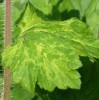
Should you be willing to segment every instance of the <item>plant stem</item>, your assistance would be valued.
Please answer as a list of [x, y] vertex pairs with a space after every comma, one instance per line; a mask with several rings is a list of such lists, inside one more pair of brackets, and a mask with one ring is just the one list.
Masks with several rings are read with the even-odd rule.
[[[5, 0], [5, 49], [10, 45], [11, 41], [11, 0]], [[3, 100], [10, 100], [10, 69], [9, 68], [5, 68], [4, 71], [4, 95]], [[8, 67], [7, 65], [6, 67]]]
[[10, 100], [10, 72], [9, 68], [5, 68], [4, 71], [4, 95], [3, 100]]

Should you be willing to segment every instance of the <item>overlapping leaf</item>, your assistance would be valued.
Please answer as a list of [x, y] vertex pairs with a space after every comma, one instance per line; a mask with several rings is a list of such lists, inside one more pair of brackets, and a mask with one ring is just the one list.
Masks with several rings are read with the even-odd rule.
[[29, 0], [34, 6], [45, 14], [51, 14], [52, 12], [53, 6], [56, 5], [59, 0], [45, 0], [47, 1], [43, 0], [37, 0], [39, 1], [35, 0]]
[[[75, 0], [75, 3], [74, 0], [68, 0], [70, 1], [66, 0], [45, 0], [47, 1], [43, 0], [38, 0], [40, 1], [34, 0], [29, 0], [34, 6], [45, 14], [51, 14], [53, 10], [55, 11], [55, 9], [57, 9], [56, 11], [59, 10], [61, 12], [66, 11], [68, 12], [74, 10], [78, 10], [79, 12], [80, 19], [82, 19], [86, 20], [86, 21], [89, 26], [91, 30], [94, 34], [94, 35], [96, 38], [99, 34], [98, 35], [99, 25], [98, 21], [99, 19], [99, 0]], [[53, 8], [55, 7], [53, 6], [57, 6], [57, 8]], [[54, 13], [55, 15], [56, 13], [54, 11]], [[75, 11], [74, 14], [76, 14]], [[66, 13], [65, 16], [67, 16]], [[57, 18], [60, 19], [62, 18]]]
[[76, 19], [71, 19], [67, 21], [59, 22], [53, 22], [45, 21], [38, 17], [35, 9], [31, 6], [30, 2], [26, 8], [26, 9], [19, 22], [19, 27], [21, 27], [21, 32], [17, 42], [12, 46], [8, 47], [3, 54], [3, 58], [2, 62], [4, 66], [9, 66], [12, 71], [12, 73], [13, 79], [15, 83], [19, 83], [28, 90], [31, 91], [35, 90], [35, 87], [36, 83], [42, 88], [46, 89], [47, 90], [52, 91], [57, 87], [60, 89], [65, 89], [70, 88], [79, 89], [81, 84], [80, 77], [79, 73], [78, 73], [77, 69], [81, 67], [82, 65], [79, 59], [79, 56], [87, 56], [92, 59], [93, 57], [99, 58], [99, 52], [98, 54], [99, 48], [99, 41], [94, 39], [93, 35], [85, 24]]
[[74, 10], [78, 10], [80, 15], [80, 17], [81, 19], [85, 17], [85, 19], [90, 28], [94, 34], [94, 35], [96, 38], [98, 34], [99, 36], [98, 32], [99, 28], [99, 22], [98, 24], [99, 18], [99, 12], [98, 14], [99, 10], [99, 0], [75, 0], [75, 3], [74, 0], [68, 0], [70, 1], [66, 0], [63, 0], [63, 2], [61, 2], [59, 7], [59, 11], [62, 12], [66, 10], [69, 12], [69, 11]]
[[34, 94], [29, 92], [24, 89], [18, 84], [19, 85], [15, 85], [11, 92], [12, 98], [11, 96], [11, 100], [24, 100], [24, 99], [28, 100], [32, 100], [32, 98], [36, 95]]

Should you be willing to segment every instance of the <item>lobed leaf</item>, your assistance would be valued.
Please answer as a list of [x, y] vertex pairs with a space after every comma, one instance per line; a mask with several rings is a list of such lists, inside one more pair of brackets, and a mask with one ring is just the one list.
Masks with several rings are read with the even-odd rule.
[[2, 59], [2, 64], [5, 66], [9, 66], [12, 72], [13, 79], [15, 83], [19, 83], [29, 91], [34, 91], [37, 83], [40, 87], [46, 89], [44, 90], [52, 91], [57, 87], [60, 89], [66, 89], [68, 88], [79, 89], [81, 84], [80, 77], [80, 75], [77, 70], [78, 69], [82, 66], [82, 64], [79, 58], [79, 56], [87, 56], [92, 59], [95, 57], [95, 58], [99, 58], [99, 52], [98, 54], [99, 48], [99, 40], [94, 40], [93, 35], [88, 28], [84, 23], [74, 18], [66, 21], [59, 21], [61, 22], [53, 21], [54, 22], [44, 20], [40, 17], [38, 16], [36, 11], [34, 7], [31, 8], [31, 4], [29, 2], [25, 10], [20, 19], [18, 24], [21, 29], [21, 32], [17, 41], [14, 45], [8, 47], [3, 54]]

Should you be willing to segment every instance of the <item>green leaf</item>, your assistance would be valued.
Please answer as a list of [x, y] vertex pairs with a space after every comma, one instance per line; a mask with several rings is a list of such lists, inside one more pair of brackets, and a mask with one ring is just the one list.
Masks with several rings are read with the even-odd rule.
[[0, 3], [0, 66], [1, 64], [1, 57], [2, 59], [1, 55], [3, 50], [3, 46], [4, 42], [3, 44], [4, 40], [3, 42], [4, 36], [3, 38], [4, 34], [4, 17], [3, 19], [4, 15], [4, 8], [3, 10], [4, 4], [2, 3]]
[[14, 85], [14, 87], [11, 91], [11, 96], [12, 94], [11, 100], [24, 100], [24, 99], [28, 100], [32, 100], [32, 98], [36, 95], [32, 93], [31, 93], [24, 89], [18, 84], [16, 85]]
[[[71, 19], [67, 21], [59, 21], [61, 22], [53, 21], [54, 22], [49, 21], [45, 21], [40, 18], [36, 13], [33, 7], [31, 10], [31, 4], [29, 3], [26, 8], [26, 9], [23, 14], [22, 18], [20, 18], [19, 25], [21, 28], [21, 32], [17, 41], [14, 45], [8, 47], [3, 54], [2, 63], [5, 66], [9, 66], [12, 72], [13, 81], [16, 83], [19, 83], [25, 88], [29, 91], [34, 91], [36, 83], [42, 88], [46, 89], [44, 90], [52, 91], [57, 87], [60, 89], [66, 89], [68, 88], [79, 89], [81, 84], [80, 77], [80, 75], [77, 70], [79, 68], [82, 66], [80, 59], [79, 61], [79, 56], [87, 56], [92, 59], [95, 57], [95, 58], [99, 58], [99, 52], [98, 54], [99, 48], [99, 40], [94, 40], [93, 35], [88, 28], [84, 23], [76, 19]], [[33, 18], [33, 20], [30, 19]]]
[[[12, 20], [14, 24], [15, 24], [15, 23], [21, 14], [24, 10], [27, 2], [29, 0], [13, 0], [12, 13]], [[13, 25], [13, 27], [14, 27], [14, 26]]]
[[16, 22], [16, 21], [19, 17], [20, 13], [18, 9], [14, 6], [12, 8], [12, 19], [13, 23]]
[[[31, 5], [28, 3], [27, 4], [25, 10], [22, 14], [20, 18], [17, 22], [18, 25], [21, 29], [23, 33], [26, 29], [27, 30], [37, 24], [39, 24], [37, 23], [42, 21], [43, 20], [39, 17], [37, 17], [37, 14], [43, 15], [40, 13], [42, 12], [40, 12]], [[30, 21], [26, 20], [28, 19], [32, 20]], [[29, 7], [27, 6], [30, 5]], [[38, 13], [36, 13], [36, 12], [37, 12]], [[22, 19], [22, 20], [21, 21], [21, 19]]]
[[16, 7], [19, 11], [20, 13], [24, 10], [25, 6], [25, 4], [29, 1], [27, 0], [14, 0], [13, 3], [14, 7]]
[[63, 91], [65, 90], [54, 89], [56, 90], [51, 93], [44, 93], [41, 92], [43, 91], [39, 90], [41, 93], [43, 93], [41, 95], [42, 98], [42, 95], [43, 94], [43, 97], [46, 97], [46, 99], [42, 99], [44, 100], [48, 100], [47, 99], [46, 95], [48, 95], [49, 98], [51, 98], [51, 100], [98, 100], [99, 98], [99, 91], [98, 93], [99, 87], [99, 60], [98, 60], [95, 62], [94, 63], [90, 62], [88, 58], [86, 57], [81, 57], [81, 60], [83, 64], [83, 66], [80, 70], [79, 68], [79, 71], [82, 77], [82, 85], [80, 90], [76, 90], [70, 89]]
[[75, 3], [74, 0], [68, 0], [70, 1], [66, 0], [62, 0], [64, 1], [60, 3], [59, 7], [59, 11], [62, 12], [66, 10], [69, 12], [69, 11], [74, 10], [78, 10], [80, 15], [80, 19], [83, 19], [85, 17], [87, 23], [94, 34], [95, 37], [97, 38], [99, 27], [99, 22], [98, 24], [99, 18], [99, 5], [98, 7], [99, 3], [99, 0], [75, 0]]
[[59, 0], [45, 0], [47, 1], [43, 0], [29, 0], [34, 6], [35, 7], [41, 11], [45, 14], [47, 14], [47, 15], [52, 13], [52, 9], [54, 5], [56, 5]]

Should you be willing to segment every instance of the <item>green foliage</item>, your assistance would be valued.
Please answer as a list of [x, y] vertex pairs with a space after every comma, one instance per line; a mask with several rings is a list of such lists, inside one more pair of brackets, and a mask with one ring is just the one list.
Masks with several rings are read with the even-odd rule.
[[99, 22], [98, 24], [99, 18], [99, 0], [75, 0], [75, 3], [74, 0], [46, 0], [46, 3], [45, 0], [43, 0], [41, 1], [43, 2], [39, 2], [42, 0], [31, 0], [30, 1], [36, 8], [40, 10], [45, 14], [53, 14], [54, 17], [56, 13], [57, 14], [59, 16], [61, 16], [60, 18], [58, 19], [62, 19], [61, 17], [62, 17], [62, 14], [58, 14], [57, 13], [60, 12], [62, 12], [65, 17], [67, 17], [69, 13], [69, 17], [73, 17], [71, 15], [75, 16], [77, 15], [80, 20], [86, 21], [90, 28], [94, 34], [95, 37], [97, 37], [99, 28]]
[[[0, 5], [0, 65], [1, 67], [1, 57], [2, 59], [1, 55], [3, 50], [3, 46], [4, 42], [3, 44], [4, 40], [3, 42], [4, 39], [3, 37], [4, 35], [4, 22], [3, 18], [4, 14], [3, 6], [4, 6], [2, 2]], [[1, 69], [2, 68], [0, 68], [0, 69]]]
[[61, 12], [67, 10], [69, 11], [74, 10], [78, 10], [80, 15], [80, 19], [83, 19], [84, 18], [89, 26], [90, 26], [90, 28], [95, 34], [95, 38], [97, 36], [99, 28], [99, 22], [98, 24], [99, 17], [99, 13], [98, 15], [99, 9], [99, 5], [98, 7], [99, 3], [99, 0], [75, 0], [75, 2], [72, 0], [67, 1], [69, 0], [62, 0], [64, 1], [60, 4], [59, 9]]
[[43, 0], [42, 1], [40, 0], [36, 1], [38, 0], [29, 0], [34, 6], [35, 7], [40, 10], [45, 14], [51, 14], [52, 12], [53, 6], [56, 5], [59, 0], [45, 0], [47, 1]]
[[11, 96], [11, 100], [26, 100], [24, 99], [29, 100], [30, 100], [36, 95], [32, 93], [30, 93], [24, 89], [18, 84], [16, 85], [15, 85], [11, 92], [12, 98]]
[[[13, 44], [7, 48], [3, 54], [2, 64], [5, 66], [9, 66], [12, 72], [12, 76], [13, 84], [19, 83], [11, 90], [11, 96], [12, 96], [11, 100], [24, 100], [24, 98], [27, 100], [38, 100], [99, 100], [99, 94], [98, 92], [99, 88], [99, 60], [94, 58], [99, 58], [99, 42], [98, 38], [99, 34], [98, 32], [99, 28], [99, 22], [98, 24], [99, 16], [99, 0], [74, 0], [76, 1], [70, 0], [31, 0], [13, 0], [12, 15], [13, 25], [14, 31], [12, 31], [13, 37]], [[3, 46], [3, 36], [2, 32], [4, 29], [3, 22], [4, 24], [3, 15], [4, 11], [0, 8], [0, 56]], [[79, 19], [87, 23], [87, 26], [86, 24], [78, 20]], [[83, 58], [79, 56], [87, 56], [87, 58]], [[66, 21], [58, 21], [61, 20], [65, 20], [66, 19], [70, 19]], [[57, 21], [50, 21], [52, 20], [59, 20]], [[77, 17], [77, 19], [71, 17]], [[94, 62], [89, 62], [91, 61], [96, 61]], [[73, 90], [78, 89], [80, 90]]]
[[[62, 90], [56, 89], [51, 93], [49, 93], [45, 91], [38, 89], [38, 92], [40, 96], [42, 99], [43, 100], [98, 100], [99, 98], [99, 91], [98, 93], [99, 87], [99, 59], [97, 64], [97, 62], [95, 62], [93, 63], [88, 60], [90, 59], [83, 57], [81, 57], [81, 60], [83, 64], [83, 66], [79, 71], [82, 77], [82, 85], [80, 90], [76, 90], [72, 89], [72, 90], [70, 89], [66, 90]], [[32, 100], [36, 100], [38, 99], [34, 99]]]
[[[3, 54], [2, 59], [3, 66], [9, 66], [12, 71], [12, 76], [15, 83], [19, 83], [25, 88], [30, 91], [34, 91], [36, 83], [42, 88], [46, 89], [44, 90], [52, 91], [57, 87], [60, 89], [65, 89], [70, 88], [79, 89], [80, 87], [81, 82], [79, 78], [80, 78], [80, 76], [77, 70], [82, 65], [79, 59], [79, 56], [87, 56], [92, 59], [93, 57], [98, 58], [99, 58], [99, 53], [98, 55], [99, 47], [99, 41], [94, 39], [93, 35], [85, 24], [80, 21], [76, 19], [71, 19], [67, 21], [58, 22], [58, 21], [51, 22], [42, 20], [39, 16], [37, 16], [36, 10], [33, 8], [29, 2], [22, 16], [18, 22], [20, 29], [21, 27], [21, 32], [18, 38], [18, 41], [13, 45], [7, 48]], [[32, 20], [28, 24], [29, 19]]]

